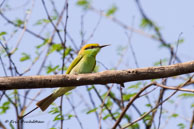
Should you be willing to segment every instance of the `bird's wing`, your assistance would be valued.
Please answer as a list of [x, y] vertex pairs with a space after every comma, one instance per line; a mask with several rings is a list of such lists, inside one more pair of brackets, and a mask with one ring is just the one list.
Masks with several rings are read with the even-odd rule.
[[81, 60], [83, 56], [82, 55], [78, 55], [72, 62], [68, 68], [66, 72], [66, 74], [69, 74], [71, 71], [76, 65], [77, 64], [78, 64], [80, 60]]
[[96, 65], [96, 60], [95, 63], [93, 67], [92, 71], [93, 73]]

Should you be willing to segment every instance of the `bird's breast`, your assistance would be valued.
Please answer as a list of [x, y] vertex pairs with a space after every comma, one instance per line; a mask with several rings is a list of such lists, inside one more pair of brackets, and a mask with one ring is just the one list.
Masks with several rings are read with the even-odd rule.
[[89, 73], [93, 72], [93, 70], [95, 66], [96, 62], [95, 57], [91, 56], [86, 56], [82, 58], [78, 63], [72, 70], [70, 73], [71, 74], [76, 74], [85, 73]]

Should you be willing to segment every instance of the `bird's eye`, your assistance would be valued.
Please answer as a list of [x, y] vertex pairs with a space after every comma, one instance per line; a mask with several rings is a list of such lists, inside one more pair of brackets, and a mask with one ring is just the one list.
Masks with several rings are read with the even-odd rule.
[[91, 49], [96, 48], [94, 47], [96, 46], [91, 46], [87, 48], [84, 50]]

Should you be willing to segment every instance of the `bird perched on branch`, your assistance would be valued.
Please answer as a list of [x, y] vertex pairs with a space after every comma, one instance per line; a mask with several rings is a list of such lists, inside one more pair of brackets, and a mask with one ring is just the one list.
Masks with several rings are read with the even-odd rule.
[[[78, 55], [73, 61], [68, 68], [66, 72], [66, 74], [78, 74], [89, 73], [93, 72], [94, 69], [96, 64], [96, 56], [100, 50], [100, 49], [104, 47], [108, 46], [110, 45], [101, 45], [101, 46], [98, 44], [88, 44], [84, 46], [83, 46], [79, 52]], [[51, 104], [59, 97], [63, 95], [69, 91], [77, 87], [72, 86], [70, 87], [62, 87], [55, 90], [52, 94], [41, 100], [35, 104], [43, 111], [45, 111], [49, 106]]]

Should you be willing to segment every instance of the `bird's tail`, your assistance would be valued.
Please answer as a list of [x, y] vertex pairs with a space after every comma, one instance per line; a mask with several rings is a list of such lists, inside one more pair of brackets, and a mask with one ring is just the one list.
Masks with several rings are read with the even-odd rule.
[[58, 97], [63, 95], [69, 91], [70, 91], [75, 88], [77, 87], [63, 87], [61, 88], [56, 89], [56, 91], [50, 95], [36, 103], [37, 106], [43, 111], [45, 111], [49, 106], [50, 105], [55, 101]]
[[36, 103], [37, 106], [43, 111], [45, 111], [49, 106], [50, 105], [55, 101], [57, 97], [52, 94], [50, 95]]

